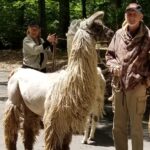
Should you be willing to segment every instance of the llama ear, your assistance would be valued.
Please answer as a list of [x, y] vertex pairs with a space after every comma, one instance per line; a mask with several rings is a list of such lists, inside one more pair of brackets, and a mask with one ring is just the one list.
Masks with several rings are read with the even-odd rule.
[[104, 16], [104, 12], [102, 11], [97, 11], [97, 12], [93, 14], [93, 15], [88, 18], [87, 17], [86, 23], [87, 21], [87, 26], [89, 26], [90, 27], [94, 21], [94, 20], [98, 19], [102, 20]]
[[105, 11], [100, 11], [99, 18], [103, 19], [105, 13], [103, 12]]

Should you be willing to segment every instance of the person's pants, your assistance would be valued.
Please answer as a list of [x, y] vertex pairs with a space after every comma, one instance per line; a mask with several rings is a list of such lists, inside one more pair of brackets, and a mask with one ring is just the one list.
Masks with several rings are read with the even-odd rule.
[[143, 135], [142, 120], [143, 116], [146, 106], [146, 98], [147, 100], [146, 91], [146, 87], [143, 85], [139, 84], [132, 90], [130, 90], [126, 92], [115, 92], [114, 95], [113, 107], [114, 111], [113, 131], [113, 134], [114, 142], [116, 150], [128, 150], [128, 138], [129, 124], [130, 126], [131, 136], [132, 146], [132, 150], [143, 150]]

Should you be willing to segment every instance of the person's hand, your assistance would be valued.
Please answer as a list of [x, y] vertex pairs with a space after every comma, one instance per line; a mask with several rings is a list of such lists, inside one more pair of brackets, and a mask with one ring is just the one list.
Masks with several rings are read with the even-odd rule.
[[50, 33], [47, 37], [47, 41], [51, 43], [52, 43], [52, 45], [56, 43], [57, 43], [57, 38], [56, 34], [52, 34], [51, 36]]
[[113, 75], [119, 77], [120, 77], [121, 73], [121, 67], [119, 66], [115, 66], [117, 67], [113, 68]]
[[149, 76], [146, 80], [146, 86], [147, 88], [150, 87], [150, 80]]

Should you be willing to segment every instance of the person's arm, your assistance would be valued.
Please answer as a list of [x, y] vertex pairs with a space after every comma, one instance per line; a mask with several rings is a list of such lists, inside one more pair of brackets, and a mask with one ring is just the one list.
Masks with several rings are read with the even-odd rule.
[[107, 65], [110, 72], [113, 73], [113, 71], [115, 68], [119, 68], [120, 66], [119, 62], [117, 61], [115, 52], [116, 44], [116, 34], [115, 34], [112, 39], [107, 51], [105, 56], [106, 60], [106, 65]]
[[50, 48], [52, 52], [53, 47], [51, 43], [50, 42], [46, 40], [43, 44], [43, 48], [45, 49], [49, 47], [50, 47]]
[[32, 55], [36, 55], [41, 53], [42, 51], [43, 53], [44, 48], [43, 44], [39, 45], [36, 44], [33, 40], [26, 38], [23, 40], [23, 49], [24, 53], [27, 53]]
[[52, 52], [53, 46], [52, 45], [47, 39], [45, 42], [44, 40], [42, 44], [38, 45], [32, 40], [27, 38], [26, 37], [23, 41], [23, 48], [25, 53], [28, 53], [32, 55], [36, 55], [39, 54], [45, 50], [46, 48], [50, 47], [50, 48]]
[[50, 45], [49, 45], [51, 52], [53, 52], [53, 48], [54, 46], [58, 41], [56, 34], [57, 33], [52, 34], [51, 35], [49, 34], [47, 38], [47, 43], [48, 41]]
[[[146, 72], [145, 79], [145, 83], [148, 89], [150, 86], [150, 45], [149, 47], [148, 56], [147, 67], [147, 71], [144, 72]], [[150, 39], [149, 38], [149, 40], [150, 40]]]

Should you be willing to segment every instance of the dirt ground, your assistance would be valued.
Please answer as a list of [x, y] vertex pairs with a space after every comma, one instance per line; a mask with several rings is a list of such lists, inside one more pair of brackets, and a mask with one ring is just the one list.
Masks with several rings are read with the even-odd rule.
[[[0, 50], [0, 70], [9, 71], [11, 71], [21, 66], [22, 64], [22, 50]], [[57, 50], [56, 53], [55, 59], [55, 63], [54, 63], [53, 62], [52, 55], [50, 56], [47, 64], [47, 68], [48, 72], [51, 72], [58, 69], [67, 64], [67, 54], [66, 52], [62, 52], [59, 50]], [[53, 64], [54, 64], [54, 69], [54, 70], [53, 69]]]

